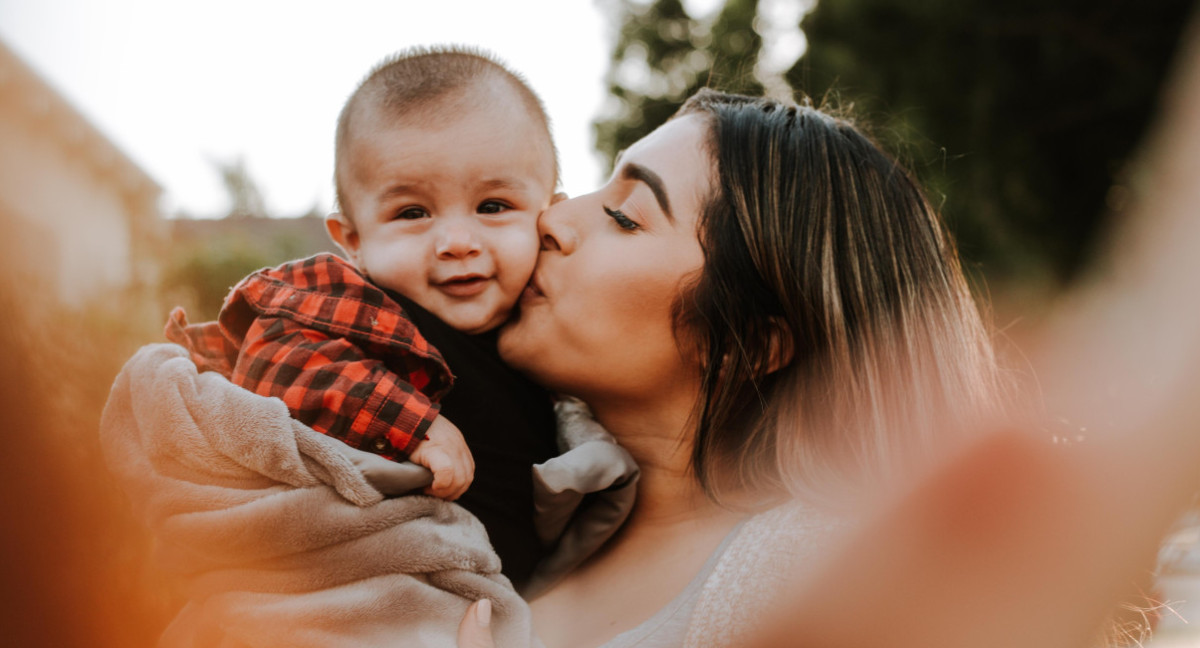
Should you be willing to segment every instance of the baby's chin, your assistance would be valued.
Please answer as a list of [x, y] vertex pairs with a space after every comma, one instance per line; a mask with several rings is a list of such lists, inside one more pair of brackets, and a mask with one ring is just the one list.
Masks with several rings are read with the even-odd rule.
[[498, 329], [508, 321], [512, 307], [501, 309], [494, 309], [483, 313], [469, 312], [459, 312], [466, 309], [452, 309], [451, 311], [442, 313], [434, 312], [437, 316], [453, 328], [466, 334], [475, 335], [489, 332]]

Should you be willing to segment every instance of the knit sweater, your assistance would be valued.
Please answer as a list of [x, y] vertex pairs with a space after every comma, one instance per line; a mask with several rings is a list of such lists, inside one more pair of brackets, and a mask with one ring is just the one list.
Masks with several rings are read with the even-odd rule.
[[832, 543], [846, 529], [847, 521], [813, 505], [791, 502], [756, 515], [743, 524], [727, 547], [698, 595], [683, 646], [687, 648], [706, 648], [736, 645], [750, 634], [762, 620], [763, 613], [776, 603], [786, 587], [796, 585], [799, 579], [814, 575], [814, 571], [828, 555]]

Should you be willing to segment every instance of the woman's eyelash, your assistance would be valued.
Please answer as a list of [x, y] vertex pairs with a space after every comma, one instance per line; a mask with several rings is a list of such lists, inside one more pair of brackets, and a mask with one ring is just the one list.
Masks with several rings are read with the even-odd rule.
[[640, 227], [637, 223], [626, 216], [623, 212], [618, 209], [611, 209], [606, 206], [602, 206], [606, 214], [610, 216], [622, 230], [635, 230]]

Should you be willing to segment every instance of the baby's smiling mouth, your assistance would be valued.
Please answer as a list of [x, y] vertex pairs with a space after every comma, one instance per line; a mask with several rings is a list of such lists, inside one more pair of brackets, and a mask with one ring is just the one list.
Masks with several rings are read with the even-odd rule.
[[446, 279], [433, 282], [440, 291], [452, 297], [470, 297], [481, 293], [487, 286], [488, 278], [480, 274], [464, 274], [450, 277]]

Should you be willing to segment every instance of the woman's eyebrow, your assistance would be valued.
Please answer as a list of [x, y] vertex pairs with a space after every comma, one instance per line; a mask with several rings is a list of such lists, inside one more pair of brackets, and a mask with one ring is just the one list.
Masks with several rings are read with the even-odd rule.
[[647, 185], [654, 195], [660, 207], [670, 222], [674, 225], [674, 217], [670, 207], [669, 202], [662, 179], [655, 173], [648, 168], [629, 161], [622, 166], [620, 174], [621, 179], [640, 181]]

